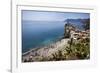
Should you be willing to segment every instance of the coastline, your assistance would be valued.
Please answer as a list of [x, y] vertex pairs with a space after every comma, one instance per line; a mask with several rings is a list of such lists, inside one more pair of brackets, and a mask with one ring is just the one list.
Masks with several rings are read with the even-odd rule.
[[41, 48], [43, 48], [51, 46], [56, 43], [62, 40], [63, 38], [63, 36], [59, 38], [54, 41], [53, 42], [53, 43], [48, 44], [50, 45], [41, 46], [41, 47], [29, 48], [31, 49], [25, 52], [21, 54], [24, 55], [32, 51], [35, 51]]
[[68, 43], [68, 41], [71, 39], [66, 38], [68, 39], [61, 39], [61, 40], [49, 45], [50, 46], [47, 46], [39, 48], [34, 48], [30, 50], [29, 51], [24, 53], [22, 56], [23, 60], [22, 58], [23, 63], [25, 59], [26, 60], [32, 57], [32, 60], [33, 58], [35, 62], [35, 58], [36, 56], [39, 57], [37, 56], [42, 57], [52, 57], [52, 53], [53, 54], [59, 50], [63, 50], [64, 48], [63, 47], [69, 46]]
[[24, 53], [23, 52], [22, 58], [22, 62], [36, 62], [40, 61], [38, 62], [43, 61], [53, 61], [68, 60], [76, 60], [80, 59], [78, 60], [85, 59], [90, 59], [90, 31], [89, 29], [83, 30], [78, 30], [73, 26], [70, 24], [65, 24], [64, 35], [64, 36], [57, 41], [53, 43], [46, 46], [36, 48], [32, 48], [32, 49]]

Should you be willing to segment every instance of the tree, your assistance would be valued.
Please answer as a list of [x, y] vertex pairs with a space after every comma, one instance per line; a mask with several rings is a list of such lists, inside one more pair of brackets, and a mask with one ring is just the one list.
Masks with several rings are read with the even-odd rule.
[[70, 28], [69, 30], [70, 24], [68, 23], [66, 24], [65, 25], [64, 34], [64, 38], [70, 38]]

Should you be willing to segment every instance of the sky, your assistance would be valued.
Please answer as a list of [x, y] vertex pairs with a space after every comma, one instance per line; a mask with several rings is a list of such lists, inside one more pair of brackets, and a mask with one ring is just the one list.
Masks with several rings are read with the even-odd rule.
[[33, 21], [63, 21], [67, 19], [83, 19], [90, 18], [90, 14], [88, 13], [83, 13], [69, 12], [55, 12], [45, 11], [41, 11], [27, 10], [22, 10], [22, 20]]

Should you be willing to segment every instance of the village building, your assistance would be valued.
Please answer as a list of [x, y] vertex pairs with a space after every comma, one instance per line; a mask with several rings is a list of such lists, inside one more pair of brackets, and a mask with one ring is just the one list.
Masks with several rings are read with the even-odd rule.
[[90, 31], [88, 30], [77, 30], [73, 25], [69, 24], [65, 24], [65, 33], [64, 34], [65, 38], [73, 38], [75, 40], [82, 39], [89, 38], [90, 34]]

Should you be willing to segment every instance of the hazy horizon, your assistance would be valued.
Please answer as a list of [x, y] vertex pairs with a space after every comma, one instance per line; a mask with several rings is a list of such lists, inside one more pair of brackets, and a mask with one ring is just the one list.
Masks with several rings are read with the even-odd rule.
[[67, 19], [86, 19], [90, 18], [90, 14], [88, 13], [74, 12], [55, 12], [45, 11], [41, 11], [27, 10], [22, 10], [22, 21], [63, 21]]

